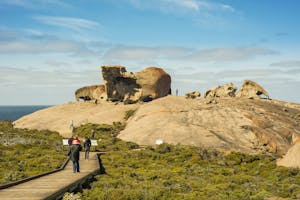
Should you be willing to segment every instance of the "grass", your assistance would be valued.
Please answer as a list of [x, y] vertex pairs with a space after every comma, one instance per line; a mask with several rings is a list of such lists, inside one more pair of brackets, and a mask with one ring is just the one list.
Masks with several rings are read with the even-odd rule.
[[4, 184], [15, 181], [46, 172], [59, 168], [65, 159], [66, 157], [63, 151], [61, 142], [62, 137], [56, 132], [21, 129], [15, 129], [10, 121], [0, 121], [0, 184]]

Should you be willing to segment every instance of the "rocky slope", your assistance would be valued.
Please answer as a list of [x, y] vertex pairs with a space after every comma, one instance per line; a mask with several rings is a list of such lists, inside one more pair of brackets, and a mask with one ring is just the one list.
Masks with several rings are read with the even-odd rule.
[[60, 132], [64, 137], [69, 137], [71, 132], [69, 128], [70, 122], [73, 119], [75, 126], [87, 123], [95, 123], [99, 124], [104, 123], [111, 124], [116, 121], [124, 121], [124, 117], [127, 110], [136, 110], [135, 114], [127, 121], [126, 128], [122, 131], [118, 137], [127, 141], [132, 141], [142, 145], [154, 145], [158, 139], [167, 143], [200, 146], [219, 149], [225, 151], [239, 151], [247, 153], [268, 152], [283, 155], [287, 153], [288, 149], [292, 147], [295, 141], [300, 135], [300, 105], [297, 104], [265, 99], [221, 98], [216, 98], [212, 103], [206, 99], [187, 99], [183, 97], [173, 96], [169, 96], [158, 99], [148, 103], [127, 105], [110, 103], [105, 103], [95, 104], [88, 102], [80, 102], [64, 104], [41, 110], [29, 115], [25, 116], [14, 122], [15, 127], [35, 129], [47, 129]]
[[209, 147], [227, 151], [236, 150], [247, 153], [264, 152], [269, 152], [281, 155], [285, 154], [292, 144], [294, 139], [300, 136], [300, 110], [298, 109], [286, 106], [279, 102], [273, 103], [273, 100], [259, 100], [235, 98], [225, 98], [217, 99], [215, 103], [208, 105], [205, 99], [186, 99], [182, 97], [169, 96], [146, 104], [138, 109], [136, 113], [128, 122], [126, 127], [119, 136], [122, 140], [133, 141], [143, 145], [151, 145], [155, 144], [156, 140], [162, 140], [167, 143], [192, 145]]
[[70, 137], [71, 134], [70, 123], [73, 119], [74, 126], [77, 127], [83, 124], [90, 123], [103, 124], [111, 124], [114, 122], [124, 122], [125, 111], [135, 109], [140, 105], [136, 104], [129, 105], [117, 104], [103, 102], [96, 104], [89, 102], [73, 102], [68, 104], [59, 105], [44, 109], [23, 117], [19, 119], [14, 122], [14, 126], [17, 128], [42, 129], [46, 129], [59, 132], [62, 136], [66, 137]]

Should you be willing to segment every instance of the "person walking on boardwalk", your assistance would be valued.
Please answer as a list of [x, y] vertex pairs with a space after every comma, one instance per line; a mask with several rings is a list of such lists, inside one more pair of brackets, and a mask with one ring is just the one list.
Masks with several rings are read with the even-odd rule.
[[70, 159], [73, 163], [73, 171], [74, 173], [79, 172], [80, 172], [79, 160], [80, 156], [80, 152], [82, 149], [82, 147], [78, 138], [76, 140], [76, 136], [74, 140], [73, 138], [72, 144], [68, 153], [68, 154], [70, 157]]
[[89, 158], [89, 153], [91, 145], [91, 140], [87, 137], [85, 137], [84, 145], [85, 153], [85, 160], [88, 160]]

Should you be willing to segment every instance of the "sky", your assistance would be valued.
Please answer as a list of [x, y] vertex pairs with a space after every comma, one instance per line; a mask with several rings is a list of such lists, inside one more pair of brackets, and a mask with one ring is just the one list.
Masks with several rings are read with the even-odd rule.
[[172, 79], [172, 91], [178, 90], [180, 95], [194, 91], [200, 91], [202, 96], [206, 90], [218, 85], [223, 85], [232, 81], [239, 88], [246, 78], [256, 82], [269, 92], [270, 98], [280, 100], [300, 103], [300, 28], [299, 24], [300, 14], [300, 1], [294, 0], [155, 0], [0, 0], [0, 95], [0, 105], [54, 105], [75, 101], [74, 94], [75, 90], [84, 86], [98, 84], [103, 84], [101, 66], [106, 65], [121, 65], [126, 67], [127, 71], [136, 72], [150, 66], [160, 67], [170, 74]]

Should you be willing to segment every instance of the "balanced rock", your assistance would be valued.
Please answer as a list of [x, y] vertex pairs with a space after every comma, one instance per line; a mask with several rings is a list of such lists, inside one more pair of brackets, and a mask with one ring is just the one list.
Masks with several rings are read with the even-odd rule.
[[261, 98], [260, 95], [265, 95], [268, 99], [269, 97], [269, 95], [267, 91], [258, 84], [250, 80], [245, 80], [243, 83], [243, 84], [239, 91], [238, 91], [236, 96], [239, 97], [244, 98], [255, 99], [259, 99]]
[[130, 103], [135, 103], [139, 101], [151, 101], [151, 100], [166, 96], [170, 94], [171, 88], [171, 79], [170, 75], [166, 73], [163, 69], [154, 67], [150, 67], [136, 73], [127, 72], [124, 66], [102, 66], [102, 74], [105, 85], [108, 101], [123, 101], [125, 104]]
[[237, 89], [237, 88], [233, 83], [229, 83], [222, 86], [217, 86], [205, 92], [205, 94], [204, 98], [212, 98], [219, 97], [217, 98], [228, 97], [235, 97], [235, 93]]
[[85, 101], [89, 101], [93, 100], [97, 101], [102, 99], [106, 99], [105, 85], [93, 85], [91, 86], [87, 86], [80, 88], [75, 91], [75, 96], [77, 101], [80, 101], [78, 100], [83, 99]]
[[199, 98], [201, 96], [200, 92], [196, 91], [192, 92], [185, 94], [185, 97], [188, 99], [192, 99]]

